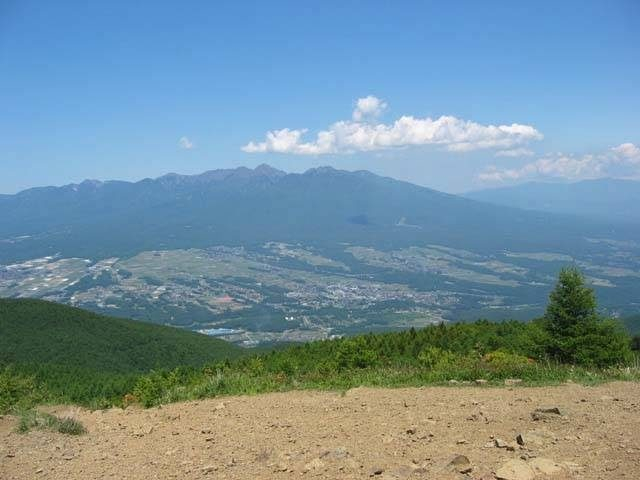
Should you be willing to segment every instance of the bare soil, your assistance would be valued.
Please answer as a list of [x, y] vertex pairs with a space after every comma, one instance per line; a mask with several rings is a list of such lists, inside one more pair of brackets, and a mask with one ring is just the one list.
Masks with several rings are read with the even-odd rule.
[[[301, 391], [253, 396], [231, 397], [167, 405], [150, 409], [129, 408], [93, 412], [66, 406], [47, 409], [59, 415], [73, 415], [84, 423], [89, 433], [76, 437], [47, 431], [15, 432], [17, 419], [8, 415], [0, 418], [0, 480], [45, 478], [70, 480], [81, 479], [227, 479], [286, 479], [297, 478], [330, 479], [522, 479], [640, 479], [640, 384], [619, 382], [590, 387], [571, 384], [554, 387], [503, 387], [466, 386], [395, 389], [358, 388], [342, 393]], [[538, 413], [532, 417], [536, 408], [558, 407], [560, 413]], [[515, 439], [522, 433], [521, 446]]]

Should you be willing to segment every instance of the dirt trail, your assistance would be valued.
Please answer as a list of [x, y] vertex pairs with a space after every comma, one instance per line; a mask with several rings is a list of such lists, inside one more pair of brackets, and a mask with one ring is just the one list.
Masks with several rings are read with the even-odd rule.
[[[84, 423], [89, 433], [78, 438], [40, 430], [24, 434], [15, 433], [16, 418], [8, 416], [0, 419], [0, 479], [167, 479], [171, 478], [270, 479], [310, 478], [331, 479], [369, 478], [392, 479], [493, 479], [497, 477], [508, 479], [640, 479], [640, 384], [619, 382], [593, 387], [574, 385], [535, 388], [435, 387], [400, 389], [355, 388], [345, 394], [322, 392], [295, 392], [217, 399], [168, 405], [160, 408], [95, 411], [76, 410], [72, 413]], [[536, 421], [531, 414], [538, 407], [558, 407], [561, 413], [541, 413]], [[524, 445], [517, 444], [516, 435], [523, 434]], [[70, 409], [60, 406], [55, 412], [65, 414]]]

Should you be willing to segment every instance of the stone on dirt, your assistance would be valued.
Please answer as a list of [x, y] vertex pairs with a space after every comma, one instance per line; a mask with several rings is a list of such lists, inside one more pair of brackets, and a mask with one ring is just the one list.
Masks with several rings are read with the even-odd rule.
[[556, 437], [554, 433], [544, 429], [538, 429], [534, 430], [530, 430], [526, 432], [517, 435], [516, 440], [519, 445], [525, 446], [538, 446], [536, 447], [544, 446], [553, 442]]
[[535, 470], [523, 460], [515, 459], [514, 460], [510, 460], [505, 463], [497, 470], [495, 475], [497, 480], [533, 480], [535, 477]]
[[531, 415], [533, 420], [535, 421], [551, 419], [551, 420], [559, 418], [563, 415], [561, 411], [558, 407], [539, 407], [534, 410]]
[[532, 467], [536, 474], [548, 476], [552, 476], [560, 474], [564, 472], [563, 468], [557, 463], [550, 459], [541, 457], [537, 457], [529, 461], [529, 465]]
[[454, 456], [450, 462], [448, 463], [448, 467], [457, 471], [461, 473], [467, 473], [472, 472], [473, 468], [470, 461], [468, 457], [459, 454]]
[[494, 439], [494, 445], [498, 448], [503, 448], [509, 451], [515, 451], [516, 446], [511, 443], [509, 443], [499, 438], [495, 438], [497, 439]]
[[325, 465], [319, 458], [316, 458], [305, 464], [304, 469], [305, 472], [322, 470], [323, 469]]

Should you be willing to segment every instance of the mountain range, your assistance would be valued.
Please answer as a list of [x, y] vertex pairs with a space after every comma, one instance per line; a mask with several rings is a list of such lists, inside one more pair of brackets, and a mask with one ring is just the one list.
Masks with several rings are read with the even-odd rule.
[[499, 205], [556, 213], [577, 215], [587, 218], [597, 218], [609, 221], [627, 222], [636, 224], [640, 223], [640, 181], [606, 178], [569, 183], [548, 183], [530, 182], [514, 186], [481, 190], [468, 193], [464, 196], [471, 199], [488, 202]]
[[[301, 174], [288, 174], [265, 165], [252, 169], [215, 170], [192, 176], [173, 174], [137, 182], [110, 181], [104, 182], [90, 180], [61, 187], [35, 188], [0, 197], [0, 263], [4, 263], [55, 254], [96, 258], [131, 255], [144, 250], [198, 247], [213, 245], [258, 245], [267, 241], [300, 242], [313, 245], [323, 245], [347, 242], [386, 248], [433, 243], [485, 252], [507, 249], [539, 249], [573, 253], [593, 251], [594, 246], [587, 238], [639, 239], [637, 226], [617, 225], [604, 219], [591, 219], [510, 208], [519, 205], [503, 196], [510, 206], [500, 206], [447, 194], [363, 171], [349, 172], [326, 167], [313, 169]], [[498, 191], [472, 194], [473, 199], [489, 200], [500, 198]], [[548, 204], [557, 204], [553, 197]]]

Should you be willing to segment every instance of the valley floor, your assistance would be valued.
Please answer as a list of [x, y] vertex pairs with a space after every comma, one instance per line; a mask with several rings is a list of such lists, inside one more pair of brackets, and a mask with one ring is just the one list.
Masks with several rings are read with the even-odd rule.
[[[272, 479], [308, 478], [461, 479], [633, 479], [640, 478], [640, 383], [619, 382], [590, 387], [572, 384], [554, 387], [434, 387], [399, 389], [354, 388], [345, 394], [306, 391], [214, 399], [169, 405], [145, 410], [135, 408], [91, 412], [63, 407], [47, 409], [61, 416], [70, 412], [87, 426], [88, 434], [76, 437], [45, 431], [15, 433], [16, 418], [9, 416], [0, 417], [0, 477], [4, 480], [42, 478], [71, 480], [80, 479], [162, 479], [169, 478]], [[548, 412], [535, 421], [531, 415], [539, 407], [558, 407], [560, 415]], [[524, 446], [515, 440], [522, 433]]]

